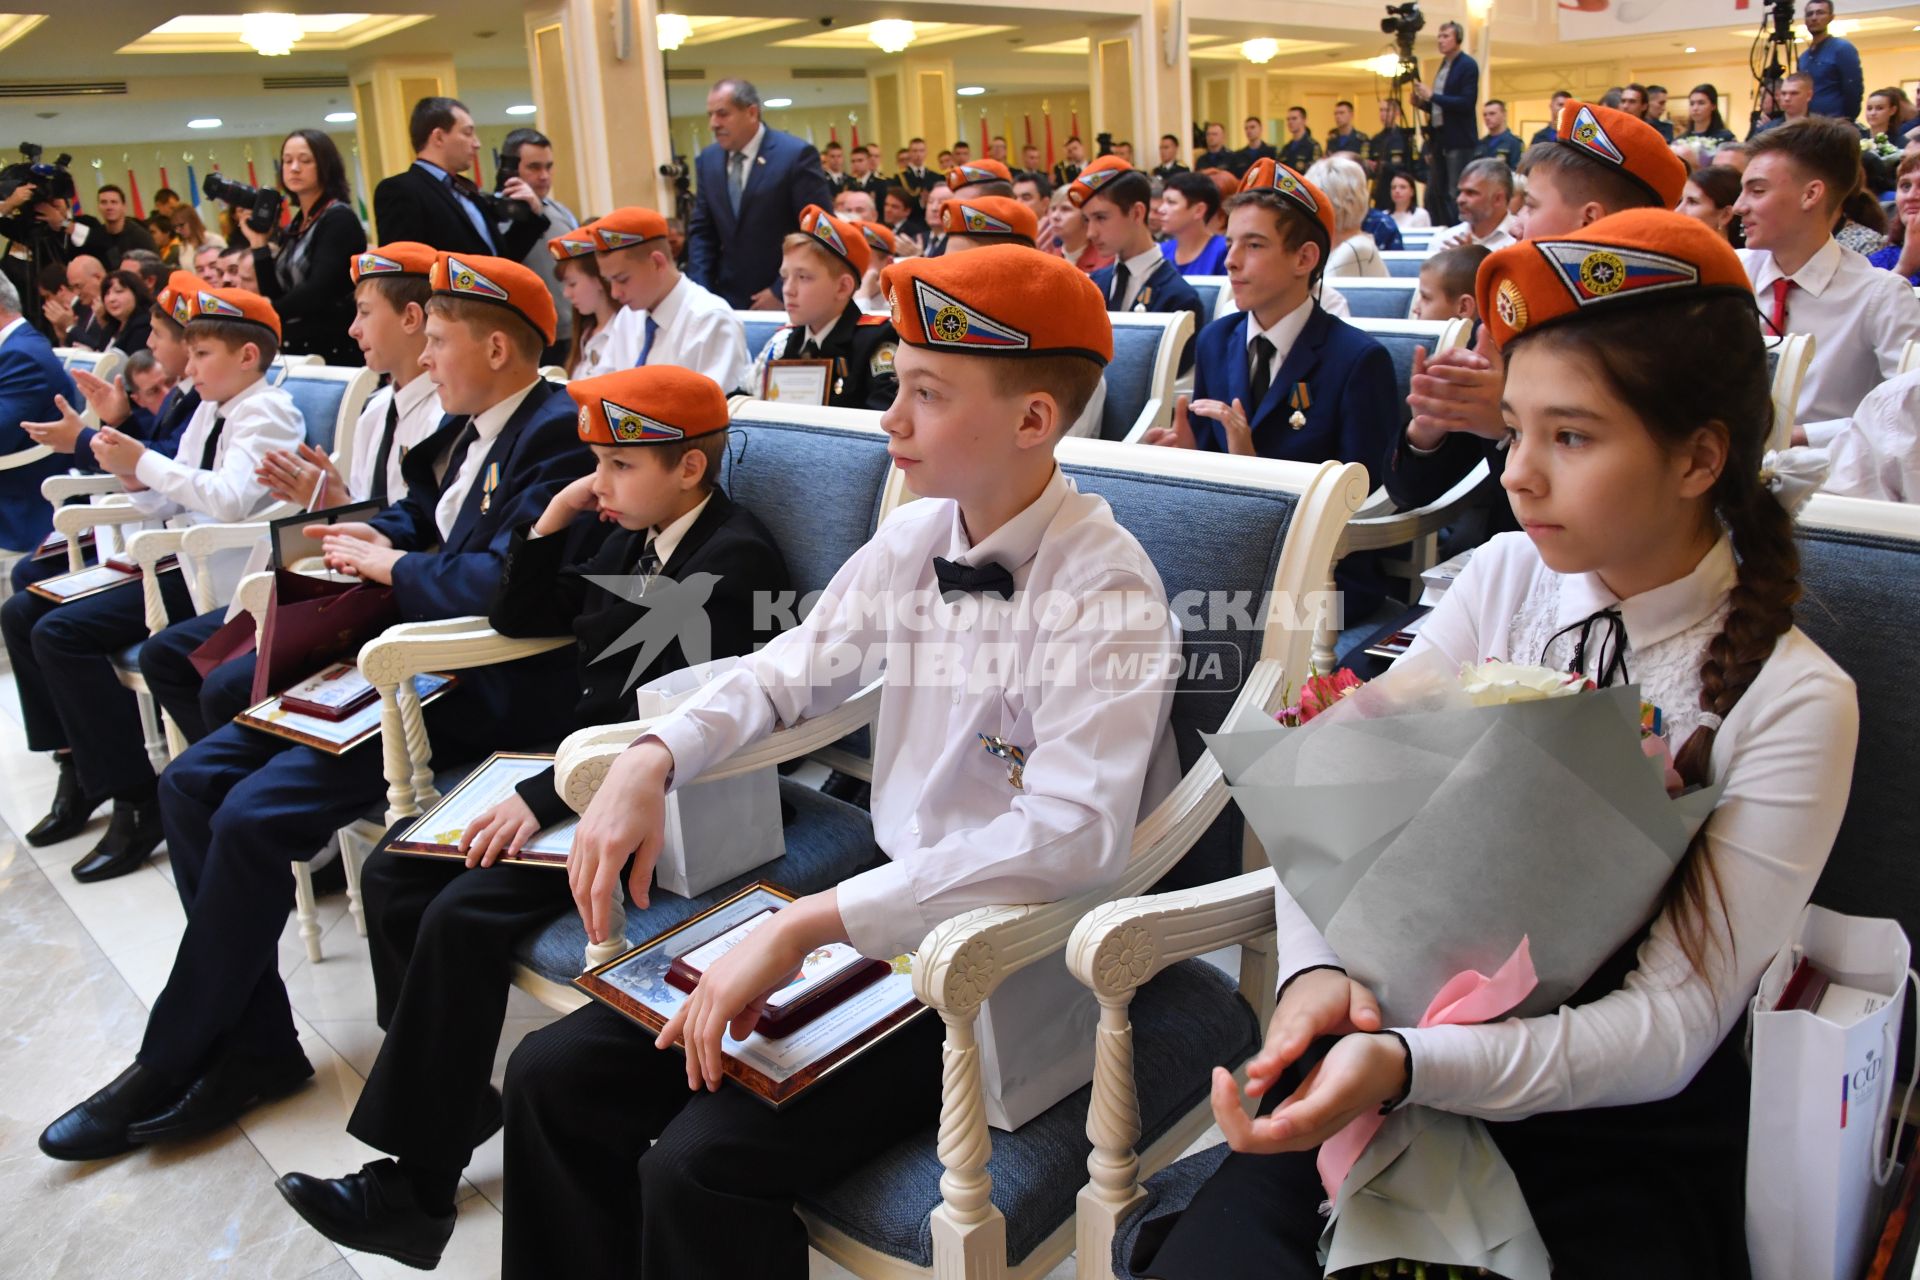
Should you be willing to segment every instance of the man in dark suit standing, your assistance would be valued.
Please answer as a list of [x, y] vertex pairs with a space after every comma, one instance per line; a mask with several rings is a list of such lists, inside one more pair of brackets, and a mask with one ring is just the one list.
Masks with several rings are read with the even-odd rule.
[[[54, 402], [56, 394], [77, 403], [77, 391], [46, 339], [25, 320], [19, 295], [10, 279], [0, 275], [0, 457], [37, 447], [21, 426], [23, 422], [45, 422], [62, 416]], [[65, 470], [69, 458], [49, 452], [34, 463], [0, 471], [0, 550], [31, 551], [51, 530], [51, 507], [38, 495], [42, 479]]]
[[513, 219], [505, 231], [496, 231], [492, 216], [482, 207], [468, 173], [479, 145], [471, 113], [459, 99], [427, 96], [414, 105], [410, 121], [410, 141], [417, 153], [412, 167], [383, 180], [375, 187], [373, 209], [376, 226], [383, 242], [410, 241], [453, 252], [521, 260], [548, 235], [548, 219], [538, 195], [520, 178], [509, 178], [499, 194], [523, 203], [531, 214]]
[[1440, 25], [1436, 40], [1443, 59], [1430, 84], [1422, 82], [1413, 85], [1416, 109], [1429, 115], [1431, 150], [1426, 203], [1435, 226], [1450, 226], [1459, 221], [1453, 197], [1458, 177], [1474, 158], [1478, 142], [1478, 63], [1463, 51], [1464, 29], [1459, 23], [1450, 21]]
[[745, 80], [724, 79], [714, 83], [707, 100], [708, 121], [715, 140], [696, 157], [696, 203], [688, 236], [688, 276], [738, 309], [780, 310], [779, 279], [784, 236], [799, 230], [800, 213], [809, 205], [831, 207], [833, 194], [815, 148], [798, 137], [768, 128], [761, 120], [760, 96], [754, 86]]

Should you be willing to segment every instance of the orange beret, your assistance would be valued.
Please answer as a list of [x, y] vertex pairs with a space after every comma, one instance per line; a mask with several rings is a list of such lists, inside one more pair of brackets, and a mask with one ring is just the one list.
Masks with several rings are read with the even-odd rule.
[[223, 320], [257, 324], [271, 331], [277, 342], [281, 336], [281, 321], [271, 303], [261, 295], [244, 289], [203, 287], [197, 291], [192, 320]]
[[1682, 198], [1688, 174], [1685, 162], [1673, 153], [1665, 139], [1648, 123], [1623, 111], [1568, 100], [1555, 123], [1557, 144], [1612, 168], [1639, 185], [1664, 209], [1674, 209]]
[[955, 190], [975, 184], [991, 182], [1012, 182], [1012, 175], [1007, 165], [993, 158], [984, 158], [955, 164], [945, 175], [948, 186]]
[[546, 243], [550, 253], [555, 260], [562, 261], [588, 256], [597, 252], [597, 244], [593, 233], [594, 223], [589, 222], [550, 239]]
[[1751, 301], [1751, 285], [1738, 255], [1724, 237], [1693, 218], [1663, 209], [1636, 209], [1610, 215], [1564, 236], [1525, 241], [1499, 249], [1482, 262], [1476, 278], [1476, 299], [1497, 344], [1503, 345], [1518, 334], [1598, 307], [1697, 295], [1702, 291], [1737, 293]]
[[1085, 167], [1068, 187], [1068, 198], [1075, 208], [1081, 208], [1087, 199], [1112, 180], [1132, 171], [1132, 166], [1116, 155], [1109, 154], [1098, 158]]
[[174, 269], [165, 285], [155, 297], [155, 304], [176, 323], [184, 327], [197, 312], [198, 292], [212, 288], [209, 284], [190, 271]]
[[1251, 166], [1241, 180], [1238, 192], [1261, 190], [1273, 192], [1320, 224], [1326, 232], [1329, 244], [1333, 242], [1335, 231], [1334, 213], [1330, 200], [1319, 188], [1293, 169], [1270, 158], [1261, 158]]
[[1103, 295], [1086, 274], [1064, 259], [1015, 244], [997, 244], [964, 253], [899, 259], [881, 274], [898, 338], [911, 346], [974, 355], [1078, 355], [1105, 366], [1113, 356], [1112, 330]]
[[430, 277], [438, 252], [432, 247], [418, 242], [401, 241], [372, 248], [353, 256], [350, 265], [350, 275], [355, 284], [367, 276], [386, 275]]
[[631, 206], [617, 209], [589, 224], [598, 252], [605, 253], [641, 244], [649, 240], [667, 238], [668, 228], [664, 217], [654, 210]]
[[893, 256], [897, 250], [897, 242], [895, 233], [890, 227], [878, 222], [862, 221], [856, 225], [873, 253]]
[[442, 252], [438, 253], [430, 279], [435, 295], [472, 299], [495, 304], [521, 317], [540, 334], [545, 344], [552, 345], [557, 327], [557, 313], [551, 294], [542, 279], [526, 266], [503, 258]]
[[1015, 199], [995, 196], [969, 196], [949, 199], [943, 206], [943, 228], [949, 234], [982, 238], [1018, 237], [1029, 247], [1034, 245], [1038, 232], [1038, 220], [1029, 207]]
[[871, 261], [871, 250], [864, 235], [859, 233], [854, 222], [836, 217], [817, 205], [810, 204], [801, 211], [798, 230], [812, 239], [820, 246], [847, 264], [857, 277], [863, 276]]
[[672, 444], [724, 431], [730, 426], [727, 398], [716, 382], [702, 374], [667, 364], [624, 369], [570, 382], [566, 391], [579, 405], [578, 436], [586, 443], [613, 446], [646, 446]]

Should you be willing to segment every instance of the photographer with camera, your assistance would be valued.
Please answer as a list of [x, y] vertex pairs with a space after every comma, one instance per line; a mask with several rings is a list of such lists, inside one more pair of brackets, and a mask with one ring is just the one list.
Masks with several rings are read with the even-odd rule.
[[[71, 245], [75, 188], [67, 166], [72, 157], [63, 154], [51, 162], [42, 161], [43, 148], [29, 142], [20, 144], [21, 161], [0, 168], [0, 235], [6, 242], [0, 254], [0, 271], [24, 300], [38, 297], [39, 282], [51, 266], [63, 269], [76, 256]], [[56, 323], [44, 307], [27, 305], [26, 321], [55, 346], [66, 340], [65, 330], [80, 319], [78, 311], [66, 312], [63, 322]], [[88, 259], [103, 277], [104, 268], [96, 257]]]
[[[209, 197], [224, 201], [234, 211], [237, 228], [251, 247], [253, 274], [282, 322], [282, 350], [295, 355], [317, 354], [329, 365], [359, 366], [363, 361], [358, 345], [347, 334], [355, 316], [352, 284], [346, 264], [367, 247], [366, 235], [353, 209], [344, 162], [331, 137], [317, 129], [296, 129], [287, 136], [281, 147], [279, 190], [253, 188], [214, 173], [207, 176], [202, 188]], [[285, 228], [277, 228], [283, 192], [293, 200], [296, 210]]]
[[[1464, 29], [1458, 22], [1441, 23], [1436, 40], [1443, 59], [1430, 84], [1416, 80], [1412, 87], [1416, 108], [1429, 115], [1428, 137], [1430, 141], [1429, 178], [1427, 186], [1427, 206], [1436, 226], [1450, 226], [1459, 221], [1453, 191], [1464, 169], [1474, 160], [1479, 139], [1478, 122], [1479, 65], [1463, 51]], [[1406, 11], [1406, 19], [1417, 25], [1422, 22], [1417, 6], [1408, 3], [1389, 12]]]
[[[578, 216], [551, 196], [556, 162], [552, 140], [534, 128], [516, 128], [505, 137], [496, 165], [495, 196], [504, 198], [506, 184], [518, 178], [539, 198], [541, 210], [546, 215], [549, 239], [558, 237], [581, 226]], [[559, 264], [544, 242], [539, 243], [523, 258], [523, 264], [540, 276], [554, 298], [558, 320], [555, 343], [548, 349], [543, 364], [563, 364], [570, 349], [574, 308], [568, 299], [556, 269]], [[511, 223], [495, 224], [496, 236], [512, 231]], [[514, 208], [525, 208], [516, 201]]]
[[382, 242], [411, 241], [452, 252], [502, 257], [519, 263], [550, 234], [541, 199], [522, 178], [508, 178], [499, 194], [480, 191], [467, 176], [479, 145], [472, 116], [463, 103], [451, 97], [425, 97], [414, 105], [409, 124], [410, 141], [416, 151], [415, 163], [404, 172], [384, 178], [375, 188], [373, 206], [374, 221]]

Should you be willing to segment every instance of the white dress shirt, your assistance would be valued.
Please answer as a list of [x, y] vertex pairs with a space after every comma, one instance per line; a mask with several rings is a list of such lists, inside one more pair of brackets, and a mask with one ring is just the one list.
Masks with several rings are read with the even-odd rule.
[[1115, 266], [1115, 275], [1117, 279], [1119, 266], [1124, 265], [1128, 270], [1129, 278], [1122, 296], [1117, 300], [1109, 296], [1107, 306], [1109, 311], [1131, 311], [1147, 280], [1166, 259], [1157, 242], [1143, 252]]
[[[1725, 790], [1703, 831], [1721, 892], [1733, 947], [1708, 948], [1705, 974], [1692, 968], [1680, 949], [1671, 912], [1656, 919], [1623, 988], [1589, 1004], [1548, 1015], [1480, 1025], [1398, 1029], [1408, 1042], [1413, 1066], [1409, 1102], [1488, 1119], [1512, 1120], [1543, 1112], [1642, 1103], [1672, 1095], [1689, 1082], [1744, 1011], [1765, 966], [1787, 939], [1824, 866], [1845, 808], [1857, 738], [1858, 714], [1853, 682], [1803, 632], [1787, 632], [1715, 737], [1709, 769]], [[1599, 609], [1618, 605], [1627, 631], [1630, 669], [1645, 697], [1664, 711], [1675, 753], [1700, 722], [1698, 668], [1706, 646], [1722, 627], [1736, 571], [1730, 543], [1722, 538], [1688, 576], [1621, 602], [1592, 574], [1558, 575], [1546, 566], [1525, 533], [1508, 533], [1485, 544], [1422, 627], [1409, 655], [1433, 648], [1457, 664], [1493, 659], [1566, 667], [1570, 636], [1548, 646], [1549, 636]], [[1338, 959], [1283, 890], [1279, 893], [1281, 974]]]
[[576, 380], [616, 370], [620, 367], [612, 362], [615, 332], [620, 316], [629, 314], [623, 307], [599, 327], [580, 344], [580, 352], [569, 375], [570, 379]]
[[1839, 495], [1897, 502], [1920, 503], [1920, 369], [1887, 380], [1865, 397], [1850, 420], [1806, 425], [1809, 438], [1817, 434], [1830, 441], [1827, 447], [1830, 469], [1823, 491]]
[[1363, 230], [1334, 246], [1328, 258], [1325, 275], [1331, 277], [1357, 277], [1380, 278], [1388, 277], [1390, 273], [1371, 234]]
[[[1179, 652], [1179, 637], [1158, 575], [1138, 542], [1115, 522], [1104, 499], [1078, 493], [1058, 469], [1037, 500], [975, 546], [954, 502], [925, 498], [903, 506], [839, 572], [804, 621], [708, 684], [652, 732], [671, 750], [679, 786], [776, 728], [825, 712], [886, 671], [873, 730], [872, 814], [875, 840], [890, 861], [840, 883], [837, 903], [851, 943], [864, 955], [883, 959], [917, 948], [934, 924], [981, 905], [1057, 900], [1110, 882], [1125, 866], [1143, 797], [1156, 800], [1178, 775], [1168, 722], [1173, 680], [1149, 668]], [[932, 559], [937, 556], [968, 565], [1001, 564], [1013, 575], [1013, 599], [968, 594], [947, 605], [939, 595]], [[1012, 785], [1008, 762], [989, 753], [981, 734], [1016, 745], [1026, 753], [1020, 785]], [[1083, 626], [1084, 611], [1108, 607], [1117, 625]]]
[[1494, 250], [1516, 243], [1518, 239], [1511, 233], [1512, 219], [1506, 218], [1485, 236], [1475, 236], [1470, 223], [1464, 222], [1458, 223], [1432, 238], [1428, 257], [1449, 248], [1479, 245]]
[[670, 562], [675, 551], [712, 500], [713, 493], [709, 492], [697, 505], [662, 528], [657, 526], [649, 528], [649, 536], [653, 543], [655, 554], [663, 567]]
[[1417, 206], [1408, 212], [1395, 211], [1390, 214], [1397, 226], [1403, 230], [1432, 228], [1431, 216], [1425, 208]]
[[375, 463], [386, 422], [388, 407], [397, 398], [400, 411], [386, 465], [388, 502], [398, 502], [407, 492], [402, 470], [404, 455], [438, 429], [444, 415], [437, 387], [423, 371], [397, 392], [391, 384], [376, 391], [361, 411], [355, 430], [353, 454], [347, 476], [348, 490], [356, 500], [372, 495]]
[[[129, 502], [147, 516], [168, 519], [174, 528], [206, 523], [237, 523], [253, 518], [274, 504], [274, 499], [255, 474], [267, 452], [295, 450], [305, 439], [305, 420], [289, 395], [260, 378], [225, 402], [201, 401], [185, 429], [174, 459], [146, 449], [135, 467], [135, 477], [147, 489], [128, 493]], [[206, 608], [228, 600], [249, 558], [246, 547], [214, 553], [207, 565], [218, 600], [199, 602]], [[216, 418], [225, 419], [209, 470], [198, 467]], [[198, 571], [182, 559], [190, 575]]]
[[[1795, 274], [1787, 299], [1787, 332], [1813, 335], [1816, 344], [1799, 398], [1796, 418], [1799, 423], [1826, 423], [1852, 417], [1859, 403], [1881, 382], [1896, 375], [1905, 343], [1920, 338], [1920, 302], [1903, 278], [1877, 267], [1830, 239]], [[1768, 251], [1748, 249], [1739, 251], [1754, 289], [1764, 335], [1774, 340], [1766, 322], [1773, 309], [1773, 282], [1785, 275]], [[1813, 447], [1826, 447], [1831, 437], [1817, 438], [1810, 429], [1807, 438]]]
[[488, 453], [514, 413], [540, 380], [536, 379], [471, 419], [477, 435], [461, 462], [459, 473], [444, 477], [442, 492], [435, 508], [435, 522], [443, 543], [449, 538], [469, 493], [479, 478]]
[[[1249, 314], [1246, 336], [1246, 344], [1250, 371], [1255, 338], [1264, 337], [1273, 345], [1275, 353], [1272, 358], [1269, 372], [1271, 377], [1277, 375], [1312, 314], [1314, 303], [1310, 297], [1295, 308], [1282, 316], [1266, 329], [1256, 328], [1257, 317]], [[1249, 405], [1246, 410], [1251, 414], [1256, 407]]]
[[[725, 301], [683, 275], [650, 313], [659, 326], [645, 363], [649, 365], [670, 365], [705, 374], [728, 393], [749, 390], [753, 361], [747, 347], [744, 326]], [[609, 327], [613, 331], [607, 357], [615, 370], [637, 366], [644, 343], [647, 311], [622, 308]]]

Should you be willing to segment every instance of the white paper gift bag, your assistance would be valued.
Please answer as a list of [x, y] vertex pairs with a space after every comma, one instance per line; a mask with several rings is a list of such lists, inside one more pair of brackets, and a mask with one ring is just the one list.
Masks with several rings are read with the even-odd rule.
[[[1890, 1134], [1897, 1038], [1909, 975], [1910, 942], [1894, 920], [1851, 917], [1810, 905], [1801, 916], [1795, 938], [1772, 959], [1752, 1004], [1752, 1079], [1746, 1185], [1746, 1232], [1755, 1280], [1854, 1280], [1871, 1254], [1882, 1215], [1882, 1190], [1891, 1176], [1898, 1135]], [[1848, 989], [1845, 1013], [1833, 1015], [1774, 1007], [1803, 956]]]
[[1010, 976], [981, 1007], [978, 1024], [988, 1124], [1004, 1131], [1013, 1131], [1093, 1079], [1095, 1035], [1099, 1010], [1094, 993], [1071, 976], [1060, 955], [1054, 954]]
[[[654, 873], [659, 888], [689, 899], [782, 856], [785, 850], [777, 769], [770, 766], [739, 776], [710, 782], [698, 781], [675, 788], [667, 797], [663, 845]], [[729, 662], [695, 669], [692, 675], [676, 672], [636, 691], [638, 716], [645, 718], [661, 715], [699, 686], [693, 675], [713, 676]]]

